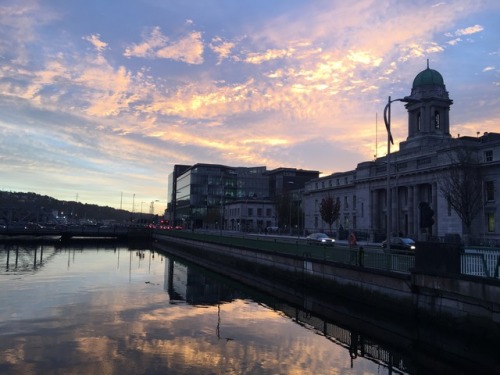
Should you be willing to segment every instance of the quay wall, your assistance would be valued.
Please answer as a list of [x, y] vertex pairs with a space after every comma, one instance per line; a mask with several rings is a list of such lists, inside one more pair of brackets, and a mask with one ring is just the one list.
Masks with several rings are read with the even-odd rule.
[[[205, 266], [247, 283], [254, 276], [256, 283], [265, 288], [261, 282], [262, 276], [286, 282], [292, 288], [305, 288], [331, 294], [331, 298], [338, 296], [355, 301], [388, 314], [399, 320], [427, 321], [451, 331], [477, 335], [486, 339], [500, 339], [500, 280], [459, 275], [456, 269], [438, 269], [428, 267], [417, 261], [417, 267], [409, 274], [385, 271], [311, 258], [306, 255], [298, 255], [206, 242], [155, 233], [152, 238], [165, 250]], [[450, 264], [457, 265], [452, 260]]]
[[[414, 304], [410, 284], [410, 275], [398, 274], [375, 270], [364, 269], [359, 267], [300, 256], [265, 250], [248, 249], [240, 247], [233, 247], [212, 243], [195, 241], [184, 238], [173, 237], [168, 235], [154, 234], [153, 238], [161, 243], [169, 243], [181, 248], [176, 255], [191, 258], [205, 258], [200, 264], [217, 261], [214, 265], [215, 269], [221, 269], [224, 264], [238, 270], [232, 273], [231, 277], [242, 280], [244, 276], [244, 271], [264, 274], [268, 274], [273, 278], [282, 278], [296, 287], [309, 287], [348, 298], [355, 299], [362, 295], [365, 302], [371, 301], [392, 300], [397, 302], [395, 309], [404, 312]], [[236, 264], [230, 260], [239, 259], [241, 263]]]

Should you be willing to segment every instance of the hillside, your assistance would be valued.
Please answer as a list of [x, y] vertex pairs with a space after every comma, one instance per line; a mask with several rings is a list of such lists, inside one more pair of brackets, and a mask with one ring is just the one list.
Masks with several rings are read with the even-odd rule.
[[88, 222], [99, 223], [107, 221], [114, 221], [121, 223], [143, 221], [150, 221], [156, 216], [145, 213], [134, 213], [124, 210], [116, 209], [106, 206], [100, 206], [93, 204], [82, 203], [73, 201], [63, 201], [47, 196], [31, 193], [10, 192], [0, 191], [0, 224], [15, 222], [49, 223], [63, 220], [69, 223], [75, 223]]

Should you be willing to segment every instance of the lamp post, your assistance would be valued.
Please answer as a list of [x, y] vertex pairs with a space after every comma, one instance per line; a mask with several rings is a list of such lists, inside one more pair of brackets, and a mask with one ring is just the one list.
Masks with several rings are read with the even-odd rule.
[[143, 204], [146, 203], [142, 201], [141, 204], [140, 219], [141, 225], [144, 224], [143, 221]]
[[392, 220], [392, 197], [390, 183], [390, 160], [391, 144], [394, 144], [393, 138], [391, 132], [391, 103], [398, 101], [406, 103], [419, 103], [420, 100], [406, 96], [406, 97], [391, 100], [391, 96], [389, 96], [388, 101], [384, 109], [384, 120], [387, 132], [387, 173], [386, 190], [387, 208], [386, 221], [387, 219], [386, 228], [386, 236], [387, 250], [390, 251], [390, 244], [392, 233], [391, 234]]

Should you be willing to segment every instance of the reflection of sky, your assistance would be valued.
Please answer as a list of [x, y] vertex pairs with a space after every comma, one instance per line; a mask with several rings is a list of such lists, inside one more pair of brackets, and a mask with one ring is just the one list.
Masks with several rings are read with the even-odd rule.
[[363, 359], [356, 360], [355, 369], [351, 371], [349, 353], [324, 337], [304, 328], [282, 314], [254, 301], [242, 298], [218, 305], [195, 306], [182, 303], [171, 304], [163, 285], [166, 259], [157, 255], [153, 259], [149, 251], [144, 252], [144, 259], [124, 249], [115, 251], [85, 250], [81, 252], [63, 250], [46, 263], [36, 274], [0, 275], [0, 370], [18, 374], [54, 372], [81, 374], [121, 373], [254, 374], [321, 374], [344, 373], [377, 373], [376, 365]]

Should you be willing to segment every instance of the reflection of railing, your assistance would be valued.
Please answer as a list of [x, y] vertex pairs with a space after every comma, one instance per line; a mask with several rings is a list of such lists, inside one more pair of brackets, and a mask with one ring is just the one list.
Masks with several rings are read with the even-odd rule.
[[467, 275], [486, 277], [499, 278], [500, 258], [500, 250], [478, 249], [466, 249], [464, 254], [461, 255], [461, 273]]
[[412, 373], [410, 364], [405, 359], [402, 354], [388, 349], [359, 333], [349, 329], [345, 328], [316, 316], [305, 310], [293, 307], [287, 304], [278, 304], [277, 308], [298, 323], [315, 331], [348, 350], [351, 358], [351, 366], [353, 366], [353, 362], [356, 358], [361, 357], [377, 363], [384, 367], [389, 368], [395, 373]]
[[24, 246], [14, 245], [16, 246], [10, 246], [0, 247], [0, 273], [27, 273], [35, 271], [44, 265], [48, 260], [54, 256], [56, 251], [53, 246], [36, 245]]

